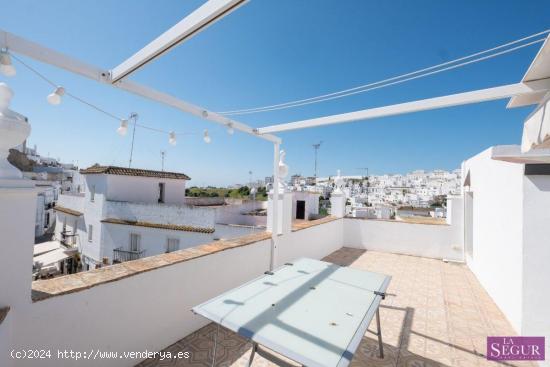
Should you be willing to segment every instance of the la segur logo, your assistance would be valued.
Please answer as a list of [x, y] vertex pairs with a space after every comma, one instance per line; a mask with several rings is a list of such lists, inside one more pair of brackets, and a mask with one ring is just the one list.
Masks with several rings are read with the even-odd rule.
[[493, 337], [487, 337], [487, 359], [495, 361], [516, 360], [545, 360], [545, 337], [524, 337], [520, 336], [516, 337]]

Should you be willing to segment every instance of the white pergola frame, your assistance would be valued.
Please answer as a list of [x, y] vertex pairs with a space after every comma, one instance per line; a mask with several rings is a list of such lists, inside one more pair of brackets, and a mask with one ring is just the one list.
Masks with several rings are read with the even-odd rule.
[[[247, 2], [247, 0], [210, 0], [122, 63], [110, 70], [104, 70], [0, 29], [0, 47], [76, 74], [129, 92], [172, 107], [206, 120], [241, 131], [274, 143], [273, 170], [274, 181], [272, 237], [270, 271], [276, 266], [277, 255], [279, 182], [279, 153], [282, 140], [272, 133], [378, 118], [395, 115], [482, 102], [513, 97], [518, 100], [517, 105], [539, 104], [542, 97], [550, 91], [550, 76], [534, 80], [526, 78], [518, 83], [438, 97], [316, 118], [256, 128], [247, 125], [168, 94], [126, 79], [131, 74], [229, 14]], [[540, 71], [542, 63], [545, 68], [549, 60], [541, 62], [540, 55], [548, 54], [550, 49], [548, 37], [530, 68], [536, 67]]]

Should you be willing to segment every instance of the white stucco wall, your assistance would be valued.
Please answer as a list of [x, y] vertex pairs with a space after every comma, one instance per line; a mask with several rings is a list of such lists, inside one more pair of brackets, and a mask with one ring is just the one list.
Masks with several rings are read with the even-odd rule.
[[151, 256], [161, 254], [166, 252], [168, 238], [175, 239], [179, 239], [180, 249], [184, 249], [213, 241], [214, 235], [210, 234], [172, 230], [115, 224], [103, 223], [103, 230], [102, 247], [101, 252], [103, 257], [108, 257], [112, 263], [113, 257], [113, 250], [120, 247], [126, 250], [130, 250], [130, 234], [136, 234], [140, 235], [140, 248], [145, 251], [143, 257]]
[[548, 227], [550, 223], [550, 176], [535, 176], [523, 176], [524, 193], [523, 248], [523, 292], [522, 297], [523, 319], [521, 333], [525, 335], [546, 336], [546, 366], [550, 366], [550, 293], [548, 289], [550, 282], [550, 269], [549, 265], [550, 255], [550, 237], [548, 233]]
[[22, 310], [30, 303], [30, 297], [32, 277], [32, 266], [37, 192], [34, 188], [34, 184], [28, 181], [11, 179], [6, 180], [0, 179], [0, 309], [7, 306], [12, 307], [7, 317], [0, 325], [0, 366], [11, 366], [13, 362], [6, 352], [12, 349], [15, 344], [14, 333], [18, 322], [22, 322], [29, 315]]
[[341, 248], [343, 244], [343, 220], [339, 219], [331, 222], [316, 226], [300, 231], [292, 232], [287, 235], [280, 236], [280, 242], [278, 246], [278, 252], [277, 263], [280, 265], [298, 258], [304, 257], [308, 257], [316, 259], [320, 259]]
[[523, 257], [522, 243], [523, 239], [523, 165], [493, 160], [491, 158], [492, 149], [488, 149], [468, 160], [464, 164], [464, 176], [470, 175], [470, 186], [465, 189], [473, 193], [473, 229], [472, 227], [473, 258], [468, 264], [480, 282], [507, 317], [518, 333], [522, 331]]
[[103, 218], [114, 218], [155, 223], [185, 225], [207, 228], [214, 228], [216, 212], [214, 208], [206, 207], [198, 207], [182, 205], [138, 203], [111, 201], [106, 201], [104, 207]]
[[[84, 211], [85, 199], [85, 195], [64, 194], [60, 194], [57, 201], [56, 205], [82, 212]], [[88, 199], [89, 201], [89, 196]]]
[[[222, 292], [262, 274], [269, 268], [270, 240], [264, 240], [253, 244], [220, 252], [100, 285], [89, 289], [29, 304], [18, 311], [25, 315], [18, 323], [13, 336], [15, 347], [63, 349], [72, 349], [76, 351], [88, 351], [92, 348], [107, 351], [158, 351], [205, 325], [207, 320], [190, 312], [192, 307]], [[320, 259], [341, 247], [342, 219], [289, 234], [280, 237], [278, 265], [303, 256]], [[138, 360], [117, 359], [113, 360], [79, 361], [80, 366], [133, 366]], [[73, 366], [75, 361], [52, 359], [37, 361], [26, 361], [20, 366]]]
[[[102, 175], [107, 177], [107, 200], [150, 203], [154, 204], [158, 203], [158, 199], [159, 191], [158, 192], [159, 183], [165, 183], [165, 203], [181, 205], [185, 204], [185, 192], [186, 180], [172, 179], [165, 179], [150, 177], [122, 176], [117, 175]], [[87, 175], [89, 177], [98, 175]]]
[[319, 214], [319, 200], [320, 194], [316, 193], [307, 192], [293, 191], [292, 194], [293, 195], [292, 200], [292, 218], [296, 220], [297, 208], [297, 201], [305, 201], [305, 219], [308, 220], [312, 216]]
[[343, 245], [348, 247], [426, 257], [441, 259], [462, 260], [462, 242], [461, 233], [462, 229], [458, 230], [451, 225], [416, 224], [390, 220], [377, 220], [344, 218], [344, 234]]
[[0, 365], [6, 367], [12, 367], [14, 362], [10, 355], [12, 344], [12, 337], [13, 333], [12, 324], [12, 316], [9, 311], [5, 319], [0, 324]]
[[267, 201], [257, 201], [248, 200], [237, 203], [216, 207], [216, 223], [223, 224], [231, 224], [257, 226], [267, 226], [267, 216], [261, 216], [247, 215], [247, 213], [262, 209], [267, 209], [268, 204]]

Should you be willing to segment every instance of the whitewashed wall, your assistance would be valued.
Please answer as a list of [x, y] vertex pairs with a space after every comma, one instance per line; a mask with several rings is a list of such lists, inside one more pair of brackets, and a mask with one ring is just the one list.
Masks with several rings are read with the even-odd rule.
[[295, 219], [297, 212], [297, 200], [305, 201], [305, 218], [306, 220], [311, 217], [319, 214], [319, 200], [320, 194], [316, 193], [307, 192], [293, 191], [292, 193], [293, 197], [292, 202], [292, 218]]
[[82, 195], [60, 194], [58, 197], [57, 205], [68, 208], [78, 211], [82, 212], [84, 211], [85, 197]]
[[491, 148], [464, 162], [464, 176], [469, 175], [470, 179], [470, 186], [465, 189], [473, 193], [473, 229], [472, 233], [473, 253], [472, 259], [468, 264], [480, 282], [507, 317], [518, 333], [522, 330], [523, 268], [523, 238], [523, 165], [498, 161], [491, 159], [492, 150]]
[[247, 215], [245, 214], [256, 210], [267, 209], [268, 201], [263, 201], [241, 200], [242, 201], [237, 201], [233, 204], [221, 206], [216, 208], [216, 223], [223, 224], [231, 224], [255, 226], [266, 226], [267, 222], [267, 216], [257, 216]]
[[[159, 192], [158, 183], [165, 183], [165, 203], [181, 205], [185, 203], [185, 192], [186, 180], [164, 179], [149, 177], [123, 176], [117, 175], [102, 175], [107, 177], [107, 199], [110, 200], [136, 202], [140, 202], [154, 204], [158, 203]], [[101, 175], [85, 175], [89, 177]]]
[[12, 316], [9, 311], [2, 323], [0, 321], [0, 365], [6, 367], [12, 367], [14, 362], [11, 358], [10, 354], [12, 343], [12, 337], [13, 333], [12, 326]]
[[[270, 240], [264, 240], [253, 244], [228, 250], [133, 276], [78, 292], [48, 299], [28, 305], [17, 311], [24, 315], [13, 330], [14, 347], [64, 349], [87, 351], [93, 348], [105, 351], [158, 351], [205, 325], [207, 320], [190, 312], [192, 307], [220, 293], [262, 274], [269, 268]], [[329, 223], [292, 233], [280, 237], [279, 264], [304, 256], [320, 259], [341, 247], [342, 220]], [[79, 361], [78, 365], [89, 366], [132, 366], [139, 361], [118, 359], [114, 360]], [[74, 361], [53, 359], [38, 361], [25, 361], [24, 366], [74, 366]]]
[[547, 231], [550, 223], [550, 176], [523, 176], [524, 193], [523, 248], [523, 310], [522, 335], [546, 336], [546, 366], [550, 366], [550, 293], [548, 289], [550, 282], [550, 269], [549, 265], [550, 255], [550, 236]]
[[11, 366], [13, 362], [5, 352], [13, 345], [14, 335], [17, 323], [29, 315], [21, 310], [30, 302], [30, 290], [32, 279], [31, 271], [33, 255], [34, 233], [36, 206], [36, 191], [31, 181], [10, 179], [4, 180], [0, 179], [0, 308], [7, 306], [12, 308], [4, 321], [0, 325], [0, 366]]
[[308, 228], [309, 229], [294, 232], [279, 237], [280, 239], [277, 262], [280, 265], [298, 258], [304, 257], [308, 257], [316, 259], [320, 259], [337, 250], [342, 247], [343, 232], [344, 228], [343, 223], [343, 219], [339, 219], [331, 222]]
[[136, 203], [112, 201], [105, 201], [104, 208], [103, 218], [115, 218], [157, 223], [196, 226], [204, 228], [214, 228], [216, 211], [214, 208], [204, 207], [197, 207], [182, 205]]
[[344, 225], [343, 246], [370, 250], [403, 254], [441, 259], [462, 260], [462, 228], [458, 228], [451, 225], [440, 225], [418, 224], [387, 220], [377, 220], [344, 218]]

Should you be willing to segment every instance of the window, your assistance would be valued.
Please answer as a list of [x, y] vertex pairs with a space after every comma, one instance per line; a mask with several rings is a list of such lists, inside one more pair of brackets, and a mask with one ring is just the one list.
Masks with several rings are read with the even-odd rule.
[[167, 241], [167, 246], [166, 251], [167, 253], [179, 250], [179, 239], [173, 238], [168, 238]]
[[140, 234], [131, 233], [130, 235], [130, 239], [129, 250], [132, 251], [139, 251], [140, 249], [140, 241], [141, 237]]
[[95, 201], [95, 193], [96, 189], [95, 185], [92, 185], [90, 191], [90, 201], [93, 202]]
[[164, 203], [165, 201], [165, 183], [159, 183], [158, 203]]
[[63, 219], [62, 233], [64, 234], [66, 232], [67, 222], [67, 218], [65, 215]]
[[92, 242], [93, 238], [93, 225], [89, 224], [88, 227], [88, 241], [91, 242]]

